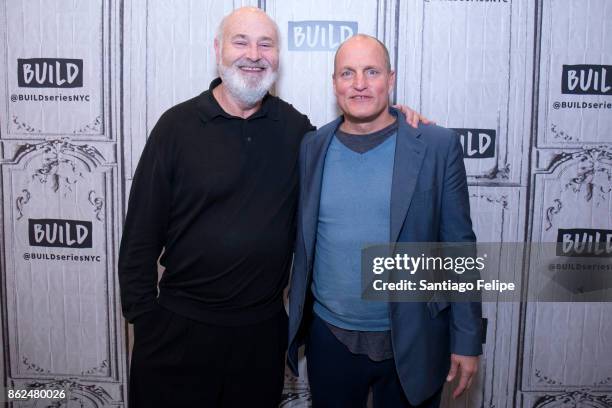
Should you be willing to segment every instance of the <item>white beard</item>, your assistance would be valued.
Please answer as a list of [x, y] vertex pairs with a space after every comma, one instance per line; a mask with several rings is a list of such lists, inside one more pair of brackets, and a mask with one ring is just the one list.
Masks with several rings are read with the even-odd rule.
[[[217, 65], [218, 71], [224, 86], [232, 96], [247, 107], [252, 107], [262, 100], [263, 98], [275, 82], [278, 76], [278, 71], [273, 71], [268, 62], [264, 60], [256, 63], [251, 62], [243, 58], [235, 62], [230, 66], [226, 66], [221, 63]], [[262, 79], [256, 78], [251, 78], [241, 72], [239, 66], [248, 66], [265, 68], [265, 73]]]

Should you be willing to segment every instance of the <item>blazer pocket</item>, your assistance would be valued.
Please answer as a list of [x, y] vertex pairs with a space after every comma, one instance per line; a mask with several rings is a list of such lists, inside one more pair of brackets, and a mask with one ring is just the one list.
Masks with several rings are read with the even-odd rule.
[[412, 196], [412, 202], [414, 203], [430, 205], [433, 200], [437, 190], [437, 186], [432, 186], [431, 188], [427, 188], [422, 190], [415, 191]]
[[427, 305], [431, 318], [435, 318], [442, 311], [450, 307], [450, 302], [445, 301], [441, 301], [439, 302], [428, 302]]
[[419, 186], [423, 188], [415, 189], [415, 190], [413, 194], [415, 195], [424, 194], [429, 194], [432, 192], [437, 190], [437, 183], [432, 185], [429, 185]]
[[422, 222], [430, 222], [431, 220], [425, 218], [425, 214], [432, 214], [432, 209], [436, 208], [436, 192], [435, 188], [430, 188], [428, 189], [419, 191], [415, 191], [412, 196], [410, 205], [409, 209], [412, 214], [418, 213], [419, 217], [423, 217]]

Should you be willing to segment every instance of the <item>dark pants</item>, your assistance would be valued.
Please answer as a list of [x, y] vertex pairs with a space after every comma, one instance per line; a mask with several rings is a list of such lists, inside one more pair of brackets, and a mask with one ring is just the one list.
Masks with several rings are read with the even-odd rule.
[[196, 408], [233, 407], [259, 407], [266, 408], [279, 407], [284, 381], [285, 354], [287, 343], [287, 318], [283, 310], [273, 318], [257, 324], [238, 327], [225, 327], [206, 324], [190, 320], [159, 306], [155, 310], [137, 318], [134, 327], [134, 345], [130, 374], [129, 408], [182, 407]]
[[[351, 353], [346, 346], [339, 341], [320, 318], [315, 315], [311, 327], [306, 347], [307, 369], [313, 404], [313, 408], [333, 407], [338, 408], [349, 407], [353, 408], [366, 407], [369, 391], [371, 387], [374, 408], [415, 408], [407, 401], [398, 377], [393, 359], [376, 362], [366, 356]], [[417, 408], [435, 408], [439, 406], [441, 390]]]

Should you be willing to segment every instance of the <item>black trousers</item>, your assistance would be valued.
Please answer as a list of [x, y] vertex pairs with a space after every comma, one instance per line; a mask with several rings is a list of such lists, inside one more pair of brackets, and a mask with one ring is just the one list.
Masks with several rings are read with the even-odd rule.
[[307, 369], [312, 399], [313, 408], [365, 408], [371, 387], [374, 408], [438, 408], [442, 389], [426, 401], [416, 407], [410, 404], [405, 396], [398, 377], [393, 359], [376, 362], [366, 356], [351, 353], [346, 346], [339, 341], [329, 329], [323, 320], [315, 315], [312, 322], [306, 346]]
[[241, 407], [259, 407], [266, 408], [279, 407], [284, 381], [285, 354], [287, 345], [287, 318], [284, 310], [273, 318], [257, 324], [238, 327], [225, 327], [206, 324], [190, 320], [159, 306], [155, 310], [137, 318], [134, 327], [134, 345], [130, 373], [129, 408], [182, 407], [188, 408]]

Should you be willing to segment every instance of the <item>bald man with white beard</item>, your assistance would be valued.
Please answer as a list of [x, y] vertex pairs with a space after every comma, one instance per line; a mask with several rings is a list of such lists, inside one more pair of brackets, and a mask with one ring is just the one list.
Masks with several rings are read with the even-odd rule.
[[[134, 326], [134, 344], [130, 373], [129, 407], [278, 407], [282, 393], [287, 342], [287, 319], [282, 298], [292, 260], [298, 189], [297, 157], [302, 136], [314, 128], [306, 116], [281, 99], [267, 93], [277, 79], [279, 63], [278, 27], [264, 12], [255, 8], [240, 8], [222, 19], [214, 45], [219, 75], [202, 94], [170, 109], [162, 115], [148, 139], [134, 176], [119, 256], [119, 276], [123, 314]], [[166, 269], [157, 283], [157, 259]], [[420, 116], [408, 110], [414, 123]]]

